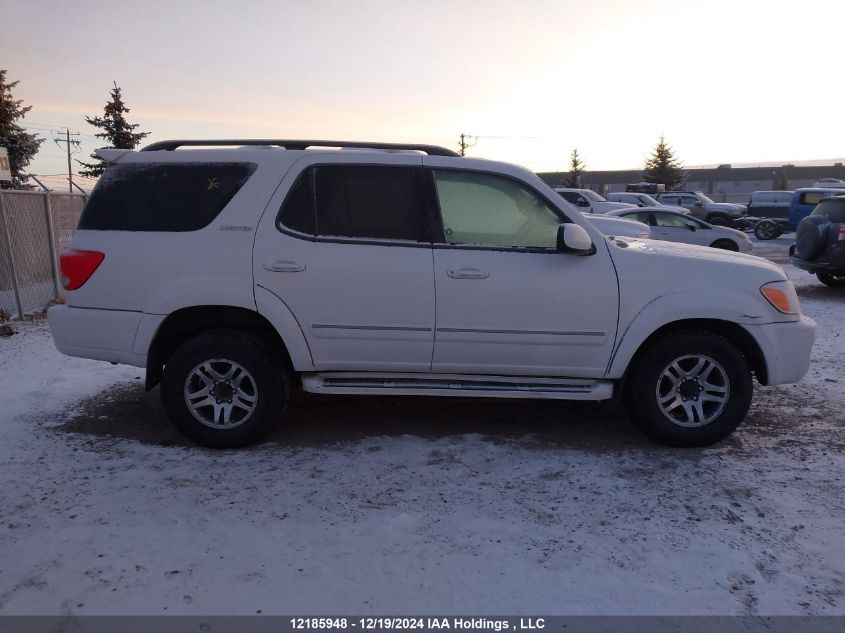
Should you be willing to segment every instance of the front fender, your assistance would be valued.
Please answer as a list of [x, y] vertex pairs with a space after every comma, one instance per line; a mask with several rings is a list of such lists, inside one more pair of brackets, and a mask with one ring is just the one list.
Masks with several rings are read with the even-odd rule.
[[729, 322], [745, 327], [772, 322], [773, 313], [759, 299], [745, 292], [733, 291], [729, 289], [714, 289], [710, 291], [697, 289], [660, 296], [642, 307], [634, 316], [627, 321], [627, 327], [620, 322], [620, 330], [624, 327], [617, 346], [612, 355], [605, 378], [618, 379], [623, 376], [632, 358], [645, 340], [663, 326], [679, 321], [709, 319]]

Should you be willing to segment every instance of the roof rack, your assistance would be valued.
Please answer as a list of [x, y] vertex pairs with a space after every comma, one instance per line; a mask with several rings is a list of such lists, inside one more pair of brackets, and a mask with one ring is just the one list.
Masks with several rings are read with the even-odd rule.
[[230, 139], [222, 140], [205, 139], [201, 140], [168, 140], [156, 142], [146, 146], [140, 151], [156, 151], [161, 150], [172, 151], [180, 147], [252, 146], [276, 146], [291, 150], [304, 150], [310, 147], [329, 147], [420, 151], [432, 156], [461, 156], [457, 152], [443, 147], [433, 145], [371, 142], [358, 142], [322, 140], [290, 140], [268, 139]]

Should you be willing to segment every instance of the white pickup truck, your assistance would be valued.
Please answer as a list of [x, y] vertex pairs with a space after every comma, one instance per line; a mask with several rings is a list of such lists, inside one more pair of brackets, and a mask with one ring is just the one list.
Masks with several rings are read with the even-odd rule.
[[707, 445], [728, 436], [745, 417], [752, 399], [752, 377], [765, 386], [798, 381], [807, 372], [816, 324], [801, 314], [795, 290], [781, 268], [760, 258], [708, 248], [604, 235], [534, 174], [513, 165], [461, 157], [435, 146], [284, 140], [248, 141], [159, 141], [141, 151], [101, 150], [100, 155], [111, 162], [90, 197], [68, 251], [60, 259], [67, 302], [47, 312], [55, 343], [65, 354], [145, 367], [148, 389], [159, 384], [167, 415], [184, 434], [199, 444], [218, 447], [243, 446], [260, 440], [283, 417], [293, 381], [312, 393], [604, 400], [619, 396], [635, 423], [658, 442], [683, 446]]

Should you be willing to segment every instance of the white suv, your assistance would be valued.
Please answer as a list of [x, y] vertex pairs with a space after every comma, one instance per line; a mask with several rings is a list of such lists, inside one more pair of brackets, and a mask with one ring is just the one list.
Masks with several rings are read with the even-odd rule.
[[440, 147], [305, 141], [172, 141], [153, 144], [140, 152], [100, 151], [112, 163], [92, 193], [70, 247], [60, 259], [68, 303], [49, 309], [49, 320], [57, 347], [65, 354], [145, 367], [147, 388], [159, 384], [168, 416], [185, 435], [204, 446], [229, 447], [255, 443], [282, 417], [293, 380], [312, 393], [429, 395], [604, 400], [620, 395], [634, 421], [654, 440], [674, 445], [706, 445], [728, 436], [745, 417], [752, 398], [752, 374], [764, 385], [797, 382], [807, 371], [816, 324], [801, 314], [794, 288], [778, 266], [758, 258], [694, 246], [605, 237], [536, 175], [516, 166], [462, 157]]

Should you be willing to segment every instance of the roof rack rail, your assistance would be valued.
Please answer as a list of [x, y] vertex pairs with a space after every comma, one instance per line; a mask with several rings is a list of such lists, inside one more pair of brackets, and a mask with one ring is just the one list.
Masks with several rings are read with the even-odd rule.
[[156, 142], [146, 146], [140, 151], [156, 151], [161, 150], [172, 151], [180, 147], [252, 146], [276, 146], [291, 150], [302, 150], [312, 147], [329, 147], [420, 151], [432, 156], [461, 156], [457, 152], [443, 147], [433, 145], [371, 142], [319, 140], [257, 139], [227, 139], [223, 140], [204, 139], [200, 140], [168, 140]]

